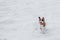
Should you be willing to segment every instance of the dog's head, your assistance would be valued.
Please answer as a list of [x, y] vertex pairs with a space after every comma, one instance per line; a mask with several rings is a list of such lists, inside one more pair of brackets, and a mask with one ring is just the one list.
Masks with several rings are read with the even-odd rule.
[[40, 18], [42, 17], [38, 17], [39, 19], [39, 21], [45, 21], [45, 18], [44, 17]]
[[44, 17], [40, 18], [42, 17], [38, 17], [41, 25], [43, 25], [45, 28], [46, 23], [45, 22], [45, 18]]

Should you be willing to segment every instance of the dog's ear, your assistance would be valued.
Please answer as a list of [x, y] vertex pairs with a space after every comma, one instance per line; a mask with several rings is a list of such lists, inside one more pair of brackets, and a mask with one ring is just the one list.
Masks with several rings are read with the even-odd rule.
[[46, 18], [42, 17], [42, 21], [45, 21], [45, 19]]
[[41, 17], [37, 17], [39, 18], [39, 21], [41, 21]]

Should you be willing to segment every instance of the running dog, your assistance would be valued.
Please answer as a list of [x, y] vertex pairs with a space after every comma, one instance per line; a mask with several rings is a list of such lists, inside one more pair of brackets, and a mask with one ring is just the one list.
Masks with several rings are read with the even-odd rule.
[[43, 33], [45, 33], [46, 23], [45, 22], [45, 18], [44, 17], [40, 18], [42, 17], [38, 17], [39, 19], [40, 28]]

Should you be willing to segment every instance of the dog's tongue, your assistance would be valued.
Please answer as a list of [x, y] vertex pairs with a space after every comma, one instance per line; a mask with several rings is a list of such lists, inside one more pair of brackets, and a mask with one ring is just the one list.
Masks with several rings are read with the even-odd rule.
[[41, 25], [43, 25], [43, 22], [40, 22]]

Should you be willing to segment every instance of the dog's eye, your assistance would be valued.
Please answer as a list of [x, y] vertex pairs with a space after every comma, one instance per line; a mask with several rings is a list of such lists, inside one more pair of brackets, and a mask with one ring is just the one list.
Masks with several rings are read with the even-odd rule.
[[42, 21], [44, 21], [43, 18]]

